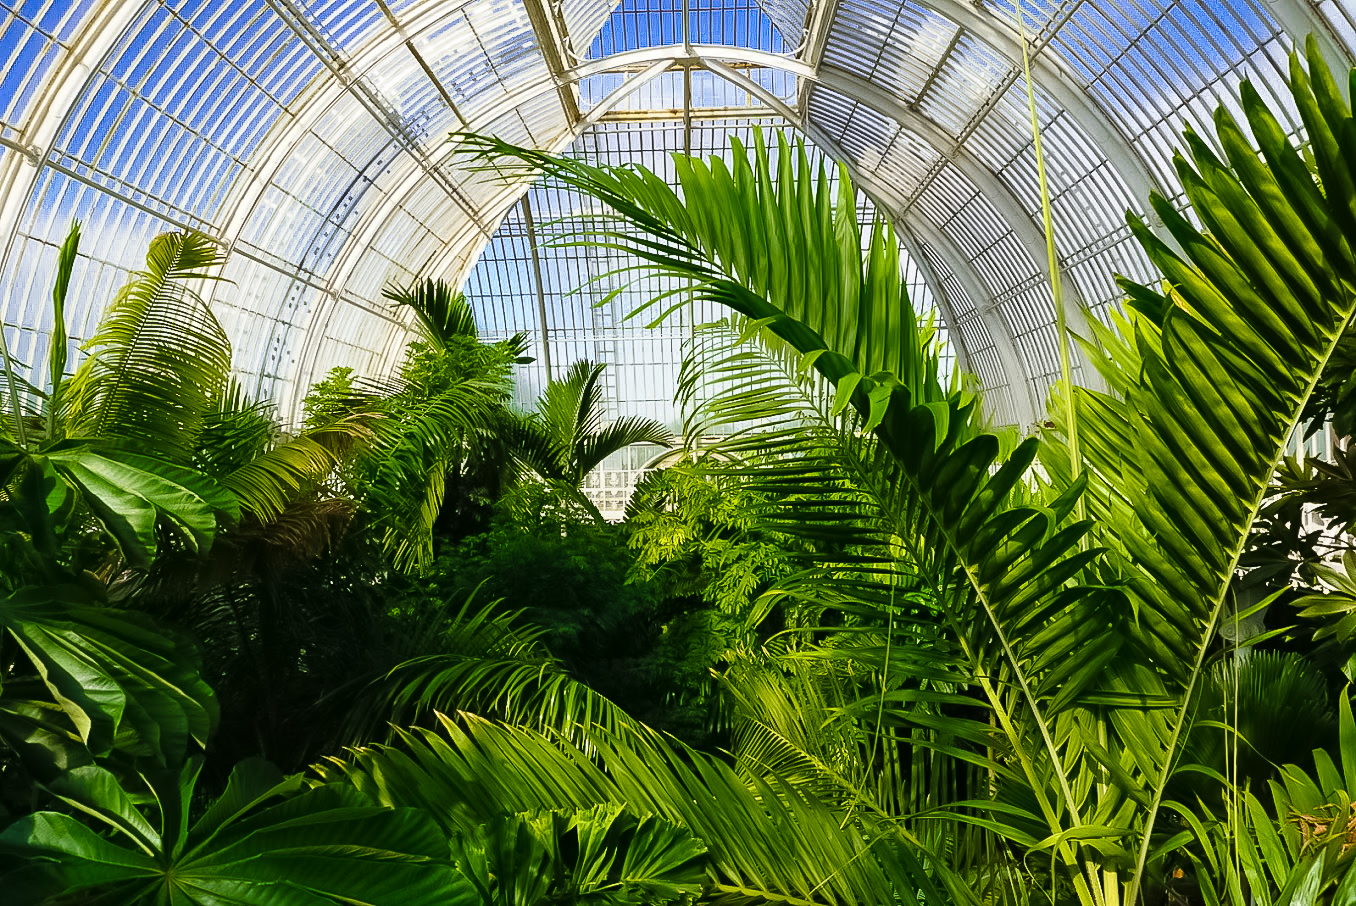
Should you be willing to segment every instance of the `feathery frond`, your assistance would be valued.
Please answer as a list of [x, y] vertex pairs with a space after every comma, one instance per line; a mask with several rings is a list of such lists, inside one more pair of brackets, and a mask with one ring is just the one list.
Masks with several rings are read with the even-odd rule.
[[146, 270], [135, 273], [105, 313], [98, 330], [86, 345], [89, 353], [70, 382], [63, 416], [68, 437], [112, 439], [136, 444], [139, 449], [184, 464], [192, 453], [206, 413], [225, 390], [230, 367], [230, 345], [221, 327], [194, 288], [195, 281], [220, 279], [207, 273], [222, 262], [216, 244], [202, 233], [164, 233], [153, 239], [146, 258]]

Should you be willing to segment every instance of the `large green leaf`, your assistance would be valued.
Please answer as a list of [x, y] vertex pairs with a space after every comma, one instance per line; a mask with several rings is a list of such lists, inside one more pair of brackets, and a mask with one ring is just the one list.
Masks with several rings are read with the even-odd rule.
[[71, 585], [23, 588], [0, 600], [0, 626], [20, 645], [54, 698], [70, 718], [80, 736], [96, 753], [114, 746], [155, 759], [182, 760], [190, 743], [204, 746], [217, 720], [216, 698], [199, 676], [196, 650], [186, 639], [170, 636], [143, 615], [99, 605], [85, 588]]
[[[1188, 156], [1174, 160], [1188, 198], [1202, 225], [1197, 228], [1166, 199], [1154, 196], [1152, 206], [1182, 251], [1178, 254], [1134, 216], [1130, 227], [1166, 280], [1159, 288], [1121, 281], [1133, 309], [1121, 323], [1122, 338], [1103, 330], [1107, 350], [1099, 364], [1115, 396], [1077, 389], [1079, 441], [1089, 509], [1099, 525], [1097, 540], [1111, 550], [1105, 578], [1126, 584], [1138, 618], [1126, 628], [1143, 662], [1153, 665], [1152, 680], [1178, 699], [1170, 715], [1112, 714], [1126, 748], [1136, 751], [1149, 804], [1142, 817], [1137, 870], [1127, 893], [1134, 896], [1149, 855], [1157, 811], [1190, 728], [1196, 701], [1221, 622], [1229, 611], [1234, 575], [1291, 436], [1300, 428], [1307, 404], [1356, 309], [1356, 197], [1348, 167], [1356, 148], [1356, 122], [1311, 41], [1308, 74], [1292, 55], [1290, 89], [1309, 134], [1316, 170], [1312, 170], [1256, 90], [1245, 83], [1241, 90], [1246, 129], [1226, 107], [1215, 113], [1217, 141], [1225, 156], [1188, 131]], [[1072, 471], [1063, 447], [1050, 445], [1046, 465], [1058, 483], [1068, 483]], [[1122, 695], [1155, 690], [1119, 683], [1108, 690]]]
[[69, 441], [41, 456], [79, 491], [84, 502], [116, 541], [126, 560], [133, 566], [147, 566], [157, 551], [156, 524], [166, 524], [182, 534], [194, 551], [207, 553], [217, 532], [218, 520], [233, 522], [239, 519], [239, 505], [235, 497], [206, 475], [192, 469], [116, 447]]
[[633, 169], [599, 167], [509, 146], [495, 139], [473, 138], [468, 142], [486, 158], [510, 158], [598, 198], [646, 237], [618, 229], [590, 236], [584, 223], [568, 241], [620, 249], [684, 284], [698, 298], [728, 307], [788, 345], [836, 391], [832, 416], [851, 405], [858, 419], [853, 431], [875, 433], [866, 461], [893, 485], [887, 514], [857, 497], [844, 506], [841, 475], [830, 474], [823, 459], [788, 455], [776, 467], [781, 495], [824, 493], [787, 511], [783, 527], [798, 522], [855, 542], [896, 537], [927, 581], [973, 667], [972, 676], [995, 715], [1049, 838], [1087, 900], [1099, 900], [1101, 883], [1077, 852], [1084, 797], [1063, 769], [1069, 733], [1058, 730], [1052, 715], [1079, 700], [1120, 645], [1119, 625], [1130, 613], [1117, 590], [1075, 583], [1098, 551], [1081, 543], [1090, 525], [1070, 519], [1081, 487], [1075, 482], [1044, 506], [1022, 505], [1019, 490], [1040, 442], [1032, 437], [1004, 456], [1002, 441], [980, 425], [976, 397], [942, 385], [937, 362], [907, 300], [895, 241], [887, 225], [877, 222], [863, 259], [854, 196], [844, 173], [834, 197], [826, 170], [815, 171], [782, 140], [775, 169], [761, 140], [750, 155], [736, 152], [734, 168], [678, 159], [679, 192], [655, 175]]
[[467, 715], [461, 723], [444, 719], [444, 732], [411, 731], [400, 747], [356, 749], [349, 760], [334, 760], [324, 770], [331, 777], [347, 776], [356, 786], [389, 805], [417, 805], [429, 809], [449, 834], [474, 835], [496, 816], [583, 809], [620, 802], [636, 815], [650, 813], [687, 830], [708, 849], [710, 888], [726, 902], [776, 901], [797, 904], [872, 904], [920, 897], [940, 903], [944, 899], [913, 852], [889, 831], [846, 817], [805, 791], [775, 779], [747, 785], [730, 766], [704, 755], [669, 744], [647, 731], [631, 730], [619, 735], [596, 730], [583, 748], [556, 741], [540, 733], [497, 725]]
[[11, 870], [0, 878], [8, 903], [33, 906], [58, 893], [89, 892], [108, 904], [158, 903], [251, 906], [317, 906], [344, 903], [440, 906], [469, 900], [469, 884], [459, 889], [448, 861], [447, 841], [428, 816], [413, 808], [380, 808], [346, 783], [305, 789], [300, 778], [285, 779], [268, 765], [250, 760], [237, 766], [224, 793], [191, 828], [186, 817], [201, 762], [194, 761], [178, 776], [155, 777], [148, 780], [157, 805], [146, 817], [109, 771], [94, 766], [63, 774], [50, 788], [66, 802], [113, 833], [101, 838], [69, 815], [41, 812], [17, 820], [0, 835], [0, 856]]

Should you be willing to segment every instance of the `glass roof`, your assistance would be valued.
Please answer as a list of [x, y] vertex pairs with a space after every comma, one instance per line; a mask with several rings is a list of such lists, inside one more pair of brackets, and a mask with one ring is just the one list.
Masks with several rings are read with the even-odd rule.
[[[192, 227], [216, 239], [226, 254], [225, 281], [212, 287], [212, 304], [236, 345], [237, 368], [247, 387], [274, 396], [289, 413], [310, 383], [338, 364], [381, 375], [396, 365], [412, 326], [379, 298], [386, 282], [431, 275], [463, 281], [493, 330], [542, 329], [533, 273], [510, 285], [493, 278], [531, 261], [520, 196], [528, 188], [489, 181], [463, 169], [447, 134], [470, 129], [537, 147], [659, 166], [670, 149], [722, 154], [730, 134], [760, 123], [801, 129], [822, 153], [846, 162], [874, 204], [897, 221], [918, 288], [946, 324], [960, 363], [983, 379], [994, 420], [1026, 426], [1037, 421], [1058, 366], [1021, 55], [1023, 40], [1031, 52], [1065, 291], [1088, 317], [1104, 317], [1116, 300], [1113, 273], [1149, 276], [1122, 218], [1155, 187], [1175, 195], [1170, 154], [1184, 125], [1205, 129], [1211, 110], [1250, 78], [1298, 128], [1277, 87], [1295, 37], [1315, 32], [1332, 60], [1348, 64], [1356, 47], [1356, 4], [1349, 0], [612, 0], [240, 0], [0, 0], [0, 315], [11, 351], [33, 371], [42, 370], [54, 253], [72, 217], [83, 220], [86, 235], [69, 314], [73, 348], [89, 335], [111, 293], [160, 230]], [[570, 284], [603, 263], [538, 250], [554, 360], [612, 354], [617, 411], [659, 413], [669, 396], [678, 348], [670, 337], [617, 327]], [[548, 188], [528, 196], [544, 231], [557, 207]]]

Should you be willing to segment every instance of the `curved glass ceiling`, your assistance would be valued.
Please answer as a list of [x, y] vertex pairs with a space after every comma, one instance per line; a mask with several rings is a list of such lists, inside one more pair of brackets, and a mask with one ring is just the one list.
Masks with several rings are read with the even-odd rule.
[[[1021, 51], [1030, 49], [1066, 292], [1095, 318], [1117, 302], [1112, 273], [1149, 276], [1122, 219], [1153, 188], [1176, 194], [1170, 154], [1184, 125], [1206, 131], [1211, 110], [1248, 77], [1285, 112], [1277, 87], [1295, 36], [1315, 32], [1333, 61], [1345, 66], [1356, 46], [1356, 4], [1345, 0], [1037, 0], [666, 0], [402, 0], [0, 0], [0, 316], [11, 351], [33, 371], [41, 370], [55, 251], [72, 217], [84, 220], [86, 237], [69, 313], [73, 347], [90, 333], [111, 292], [160, 230], [192, 227], [216, 239], [227, 254], [226, 281], [211, 287], [211, 302], [234, 342], [244, 384], [293, 412], [305, 387], [337, 364], [380, 375], [395, 367], [411, 324], [380, 301], [382, 285], [424, 275], [464, 280], [489, 323], [541, 332], [540, 303], [530, 279], [496, 289], [488, 274], [529, 262], [519, 185], [503, 185], [463, 169], [447, 134], [470, 129], [532, 146], [650, 162], [664, 150], [721, 151], [725, 135], [754, 121], [798, 128], [824, 153], [847, 163], [875, 204], [897, 221], [923, 296], [935, 303], [963, 366], [981, 375], [995, 421], [1034, 424], [1058, 367]], [[597, 262], [539, 253], [553, 357], [598, 356], [610, 328], [568, 284]], [[670, 393], [675, 350], [662, 333], [649, 340], [615, 336], [617, 411], [649, 411]], [[551, 207], [542, 189], [528, 203]]]

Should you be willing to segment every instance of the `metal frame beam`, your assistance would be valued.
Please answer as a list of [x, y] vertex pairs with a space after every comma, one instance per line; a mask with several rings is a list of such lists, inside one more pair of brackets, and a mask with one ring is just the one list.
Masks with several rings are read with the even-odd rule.
[[141, 14], [144, 4], [132, 2], [98, 4], [72, 39], [69, 50], [46, 75], [30, 110], [18, 142], [20, 152], [0, 158], [0, 269], [4, 266], [12, 252], [20, 221], [54, 148], [56, 139], [69, 117], [76, 99], [88, 84], [93, 74], [116, 45], [129, 25]]
[[569, 69], [566, 27], [554, 0], [521, 0], [525, 8], [539, 47], [550, 71], [569, 126], [573, 128], [580, 122], [581, 116], [572, 82], [565, 77]]
[[1302, 49], [1306, 34], [1313, 34], [1317, 40], [1321, 51], [1331, 67], [1338, 68], [1344, 62], [1349, 65], [1356, 60], [1356, 48], [1346, 46], [1336, 35], [1312, 3], [1305, 0], [1266, 0], [1267, 5], [1276, 21], [1296, 45]]
[[[921, 137], [968, 179], [1005, 220], [1041, 275], [1049, 282], [1051, 275], [1044, 231], [1024, 209], [1014, 191], [990, 169], [975, 158], [967, 149], [933, 121], [909, 108], [868, 80], [834, 67], [821, 67], [818, 83], [851, 98], [894, 120], [903, 128]], [[1073, 273], [1063, 268], [1064, 291], [1070, 307], [1070, 327], [1076, 333], [1088, 338], [1092, 337], [1084, 296]], [[1100, 376], [1085, 352], [1079, 347], [1074, 350], [1084, 361], [1084, 380], [1095, 389], [1101, 389]], [[906, 202], [900, 213], [907, 216], [917, 193]]]
[[[837, 12], [839, 0], [818, 0], [812, 10], [804, 47], [801, 56], [802, 60], [815, 71], [820, 68]], [[811, 82], [803, 80], [799, 83], [799, 90], [797, 100], [797, 112], [803, 120], [807, 113]]]
[[[1046, 45], [1029, 42], [1033, 78], [1038, 86], [1050, 95], [1089, 135], [1128, 185], [1133, 197], [1146, 202], [1151, 191], [1161, 189], [1144, 159], [1108, 114], [1090, 95], [1086, 84], [1056, 54], [1041, 53]], [[1016, 29], [983, 6], [959, 0], [913, 0], [924, 7], [949, 19], [982, 40], [1019, 70], [1022, 64], [1022, 43]]]
[[530, 190], [521, 194], [521, 206], [525, 231], [530, 252], [538, 310], [542, 355], [546, 378], [549, 383], [553, 379], [550, 346], [550, 334], [544, 284], [537, 237], [530, 199]]

